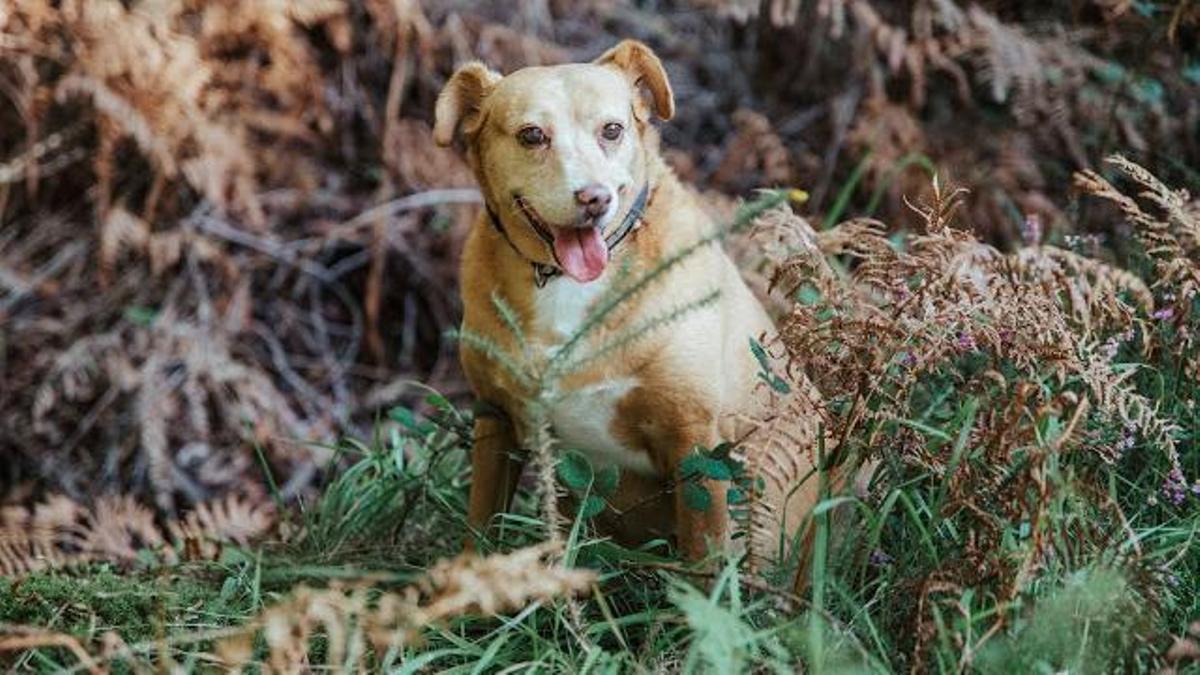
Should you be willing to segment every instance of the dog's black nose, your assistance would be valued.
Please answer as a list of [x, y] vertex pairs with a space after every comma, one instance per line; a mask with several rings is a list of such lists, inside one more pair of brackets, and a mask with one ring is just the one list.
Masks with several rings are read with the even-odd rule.
[[591, 184], [575, 192], [576, 199], [586, 214], [591, 217], [598, 217], [606, 213], [613, 198], [612, 190], [600, 184]]

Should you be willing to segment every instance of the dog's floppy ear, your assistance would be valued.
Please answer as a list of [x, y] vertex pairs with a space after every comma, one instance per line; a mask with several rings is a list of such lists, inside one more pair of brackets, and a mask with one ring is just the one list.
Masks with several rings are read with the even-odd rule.
[[467, 134], [475, 130], [482, 101], [502, 76], [479, 62], [470, 62], [459, 67], [446, 84], [439, 95], [435, 107], [435, 121], [433, 131], [433, 139], [439, 146], [450, 146], [456, 132], [461, 127]]
[[661, 119], [668, 120], [673, 117], [675, 109], [673, 93], [664, 68], [658, 56], [646, 45], [639, 41], [627, 39], [620, 42], [593, 62], [598, 65], [612, 64], [624, 71], [631, 78], [636, 86], [645, 86], [651, 94], [654, 105], [654, 112]]

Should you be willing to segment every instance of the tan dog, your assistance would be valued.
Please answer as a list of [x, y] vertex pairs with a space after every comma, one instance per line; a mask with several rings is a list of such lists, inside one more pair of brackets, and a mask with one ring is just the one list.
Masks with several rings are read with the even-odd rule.
[[[491, 300], [495, 293], [514, 309], [529, 352], [546, 357], [562, 347], [618, 277], [635, 278], [712, 232], [714, 225], [661, 159], [651, 114], [668, 121], [674, 114], [673, 93], [660, 60], [643, 43], [624, 41], [592, 63], [526, 68], [504, 77], [479, 63], [464, 64], [451, 78], [437, 101], [434, 139], [446, 146], [460, 133], [487, 206], [467, 239], [461, 270], [465, 330], [498, 343], [509, 354], [523, 351]], [[712, 506], [703, 512], [688, 508], [676, 487], [681, 462], [697, 445], [707, 447], [740, 436], [736, 418], [755, 413], [756, 363], [748, 347], [750, 338], [773, 332], [773, 324], [718, 243], [687, 257], [644, 291], [630, 298], [587, 340], [592, 349], [622, 332], [718, 291], [717, 299], [569, 374], [558, 384], [545, 415], [562, 445], [585, 453], [595, 465], [616, 464], [621, 468], [619, 488], [600, 526], [627, 543], [672, 534], [688, 559], [702, 559], [710, 544], [724, 546], [730, 531], [725, 484], [709, 484]], [[504, 413], [476, 418], [469, 523], [479, 531], [509, 504], [522, 466], [516, 451], [527, 438], [532, 393], [511, 372], [481, 350], [464, 343], [460, 359], [478, 398]], [[814, 492], [808, 487], [791, 497], [775, 495], [793, 529], [812, 504]]]

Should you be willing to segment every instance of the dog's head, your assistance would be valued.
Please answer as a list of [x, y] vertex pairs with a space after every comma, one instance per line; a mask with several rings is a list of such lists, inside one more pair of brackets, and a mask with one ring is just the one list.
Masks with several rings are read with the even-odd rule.
[[448, 146], [460, 132], [484, 197], [517, 249], [530, 260], [559, 266], [567, 275], [583, 283], [601, 276], [609, 260], [604, 236], [618, 227], [647, 180], [648, 126], [651, 113], [665, 120], [674, 116], [674, 100], [667, 76], [658, 57], [645, 44], [627, 39], [591, 63], [525, 68], [504, 77], [476, 61], [460, 67], [437, 98], [434, 140]]

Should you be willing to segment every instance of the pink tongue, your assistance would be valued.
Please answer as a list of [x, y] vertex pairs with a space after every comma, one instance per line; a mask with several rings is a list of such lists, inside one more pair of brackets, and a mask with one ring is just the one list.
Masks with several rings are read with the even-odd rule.
[[565, 273], [579, 282], [591, 282], [602, 274], [608, 262], [608, 251], [607, 246], [600, 233], [600, 227], [583, 228], [557, 229], [555, 234], [554, 245], [555, 254]]

